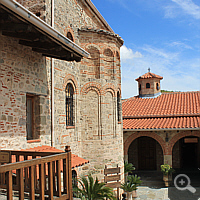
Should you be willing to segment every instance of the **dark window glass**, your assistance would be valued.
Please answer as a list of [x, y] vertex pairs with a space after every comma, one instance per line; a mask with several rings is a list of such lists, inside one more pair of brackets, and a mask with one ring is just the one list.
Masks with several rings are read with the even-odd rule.
[[120, 95], [118, 91], [117, 96], [117, 111], [118, 121], [120, 121]]
[[74, 42], [74, 40], [72, 34], [69, 32], [67, 32], [67, 38]]
[[150, 88], [150, 83], [146, 83], [146, 88]]
[[34, 125], [34, 111], [33, 113], [34, 105], [34, 97], [32, 96], [27, 96], [26, 101], [26, 123], [27, 139], [29, 140], [34, 138], [34, 129], [33, 131]]
[[161, 89], [159, 88], [159, 84], [157, 82], [156, 86], [157, 90]]
[[74, 120], [73, 119], [73, 96], [74, 92], [72, 84], [68, 83], [66, 87], [66, 92], [65, 90], [66, 94], [66, 124], [67, 126], [71, 126], [75, 125], [73, 123]]

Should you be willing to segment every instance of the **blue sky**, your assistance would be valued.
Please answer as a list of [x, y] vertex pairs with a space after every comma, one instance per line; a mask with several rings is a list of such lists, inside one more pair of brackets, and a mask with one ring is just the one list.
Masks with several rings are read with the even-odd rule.
[[114, 31], [124, 39], [124, 44], [120, 51], [121, 51], [122, 88], [122, 98], [126, 98], [134, 96], [138, 94], [138, 88], [135, 79], [147, 72], [150, 66], [152, 72], [164, 77], [160, 84], [162, 89], [178, 91], [200, 91], [200, 0], [91, 0]]

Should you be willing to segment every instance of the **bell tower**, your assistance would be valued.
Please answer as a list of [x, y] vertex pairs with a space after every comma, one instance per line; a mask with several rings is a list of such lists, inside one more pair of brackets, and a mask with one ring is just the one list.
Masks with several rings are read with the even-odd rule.
[[160, 95], [161, 93], [160, 80], [161, 80], [164, 78], [160, 76], [150, 72], [150, 68], [148, 68], [148, 72], [141, 76], [136, 79], [137, 82], [138, 80], [139, 96], [140, 97], [147, 98], [156, 97]]

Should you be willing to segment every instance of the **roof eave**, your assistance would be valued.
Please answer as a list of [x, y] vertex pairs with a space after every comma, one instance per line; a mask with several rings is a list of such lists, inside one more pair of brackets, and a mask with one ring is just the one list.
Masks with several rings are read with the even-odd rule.
[[69, 39], [53, 28], [38, 17], [17, 2], [13, 0], [0, 0], [0, 5], [4, 5], [3, 6], [11, 11], [22, 19], [26, 21], [31, 24], [43, 33], [44, 33], [49, 36], [50, 36], [51, 39], [58, 44], [63, 48], [68, 51], [71, 50], [77, 55], [81, 58], [84, 57], [88, 57], [89, 55], [90, 54]]
[[109, 31], [114, 33], [114, 31], [113, 30], [107, 22], [100, 13], [95, 6], [91, 1], [92, 0], [84, 0], [91, 9], [96, 15], [103, 24]]
[[133, 132], [134, 130], [134, 132], [149, 131], [200, 131], [200, 127], [196, 128], [167, 128], [153, 129], [123, 129], [123, 131], [129, 132]]

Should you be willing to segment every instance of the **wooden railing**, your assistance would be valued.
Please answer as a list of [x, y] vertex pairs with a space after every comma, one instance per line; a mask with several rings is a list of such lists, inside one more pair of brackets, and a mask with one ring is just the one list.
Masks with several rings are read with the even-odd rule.
[[38, 152], [26, 151], [8, 151], [4, 150], [0, 151], [10, 155], [10, 162], [15, 159], [15, 163], [5, 163], [0, 166], [0, 188], [7, 189], [7, 200], [13, 200], [13, 191], [18, 191], [19, 199], [22, 200], [27, 196], [30, 200], [38, 199], [38, 198], [42, 200], [47, 199], [57, 199], [72, 200], [72, 184], [71, 161], [71, 151], [67, 149], [67, 152], [63, 153]]

